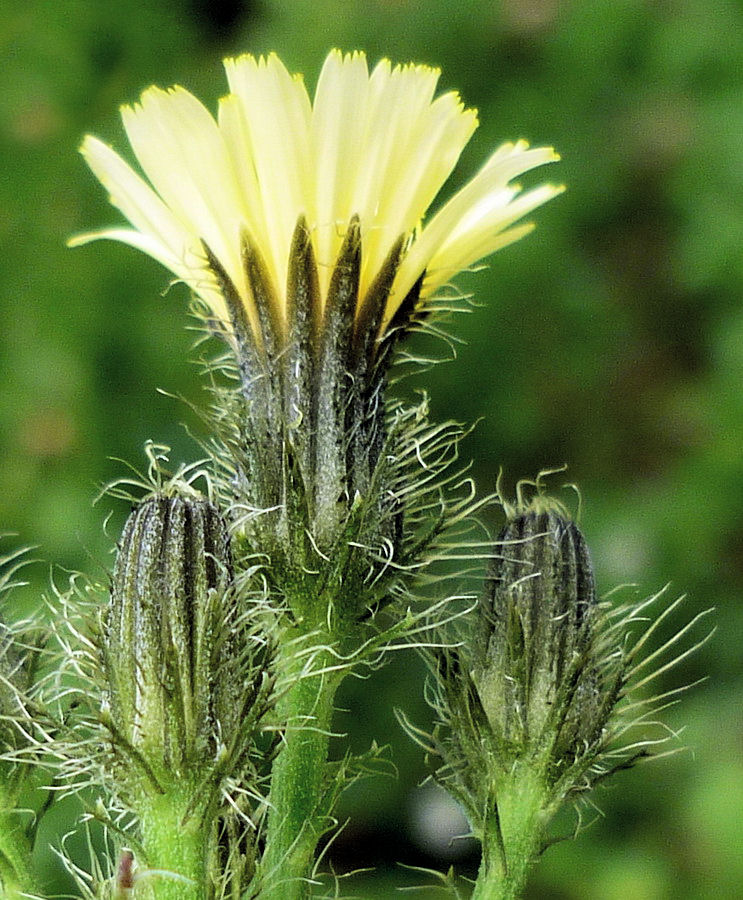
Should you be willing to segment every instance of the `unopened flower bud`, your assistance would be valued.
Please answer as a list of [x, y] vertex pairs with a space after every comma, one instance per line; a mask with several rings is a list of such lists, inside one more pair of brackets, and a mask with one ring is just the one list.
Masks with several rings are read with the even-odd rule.
[[482, 843], [482, 862], [474, 897], [492, 896], [481, 884], [494, 885], [494, 896], [517, 896], [510, 888], [523, 884], [533, 861], [549, 843], [548, 826], [563, 803], [587, 792], [600, 780], [650, 754], [665, 739], [630, 733], [633, 729], [662, 723], [648, 719], [667, 704], [668, 693], [637, 699], [631, 694], [683, 659], [707, 638], [667, 659], [674, 647], [704, 614], [700, 614], [650, 655], [650, 664], [667, 656], [651, 673], [637, 657], [657, 627], [682, 601], [675, 601], [637, 637], [633, 629], [646, 618], [645, 610], [663, 594], [615, 606], [596, 600], [593, 570], [586, 543], [578, 527], [564, 515], [562, 505], [543, 494], [537, 479], [538, 495], [525, 507], [521, 495], [516, 510], [504, 503], [510, 518], [494, 546], [485, 588], [473, 614], [472, 629], [432, 651], [434, 687], [429, 696], [437, 718], [431, 735], [402, 720], [410, 736], [425, 748], [436, 779], [465, 807], [473, 833]]
[[14, 726], [13, 719], [19, 708], [19, 697], [16, 683], [19, 671], [19, 664], [14, 651], [11, 634], [6, 626], [0, 622], [0, 754], [4, 754], [13, 749], [17, 739], [17, 730]]
[[154, 779], [180, 777], [209, 763], [221, 741], [228, 741], [239, 725], [237, 709], [243, 689], [228, 645], [232, 610], [230, 546], [226, 526], [216, 507], [200, 498], [155, 495], [134, 508], [124, 528], [115, 567], [108, 610], [105, 617], [102, 644], [103, 669], [107, 681], [108, 725], [114, 740], [127, 749], [120, 757], [126, 761], [136, 757]]
[[[37, 616], [7, 624], [0, 608], [0, 791], [3, 782], [14, 768], [13, 758], [16, 753], [27, 755], [36, 744], [36, 728], [42, 728], [42, 709], [35, 699], [39, 666], [48, 637], [48, 630], [42, 626]], [[0, 602], [15, 587], [22, 583], [14, 579], [17, 572], [26, 565], [25, 550], [19, 550], [0, 557]], [[34, 703], [36, 720], [32, 718], [29, 708]]]
[[600, 735], [611, 705], [600, 702], [599, 660], [595, 659], [592, 644], [596, 606], [593, 570], [586, 542], [577, 526], [555, 511], [526, 510], [515, 517], [503, 528], [495, 547], [495, 555], [480, 605], [479, 631], [475, 645], [473, 676], [483, 709], [497, 741], [501, 741], [518, 754], [547, 752], [554, 763], [580, 752]]

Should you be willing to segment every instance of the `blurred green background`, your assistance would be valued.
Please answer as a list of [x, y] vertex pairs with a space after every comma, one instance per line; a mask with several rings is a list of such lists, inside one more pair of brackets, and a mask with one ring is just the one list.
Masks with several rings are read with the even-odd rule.
[[[743, 6], [736, 0], [509, 0], [505, 2], [382, 0], [151, 0], [28, 0], [3, 5], [0, 15], [0, 532], [13, 531], [61, 567], [104, 572], [124, 509], [106, 501], [90, 506], [99, 485], [123, 471], [114, 456], [140, 465], [148, 437], [170, 444], [176, 461], [199, 453], [182, 426], [200, 427], [185, 405], [156, 393], [160, 387], [203, 403], [180, 285], [161, 297], [169, 275], [130, 248], [107, 243], [72, 251], [63, 246], [68, 234], [118, 220], [75, 150], [85, 130], [125, 148], [116, 108], [150, 84], [182, 83], [213, 107], [224, 87], [222, 55], [275, 50], [312, 85], [326, 52], [333, 46], [441, 66], [443, 89], [457, 88], [482, 121], [450, 187], [469, 176], [497, 143], [522, 137], [558, 148], [564, 161], [538, 177], [566, 182], [568, 193], [536, 213], [536, 234], [491, 259], [488, 270], [460, 277], [458, 285], [475, 293], [480, 308], [456, 321], [457, 358], [410, 384], [430, 390], [435, 418], [482, 419], [466, 446], [481, 491], [490, 491], [502, 465], [508, 482], [564, 462], [583, 494], [583, 526], [594, 553], [601, 588], [632, 581], [646, 594], [671, 581], [671, 592], [688, 592], [687, 616], [714, 605], [716, 636], [662, 687], [709, 676], [667, 716], [685, 752], [618, 776], [594, 798], [602, 814], [578, 840], [550, 847], [533, 878], [529, 897], [565, 900], [739, 897], [743, 883], [743, 604]], [[330, 854], [338, 871], [376, 865], [377, 875], [344, 881], [343, 892], [356, 897], [391, 897], [394, 886], [425, 881], [395, 864], [475, 869], [473, 847], [421, 832], [419, 809], [446, 835], [451, 812], [416, 787], [423, 776], [421, 753], [402, 737], [392, 709], [403, 706], [420, 725], [427, 722], [418, 660], [402, 654], [369, 681], [350, 685], [341, 701], [349, 712], [339, 722], [360, 749], [374, 737], [392, 743], [400, 778], [369, 782], [351, 792], [341, 813], [351, 820]], [[46, 830], [51, 839], [71, 824], [58, 814]], [[48, 568], [36, 567], [34, 591], [48, 579]], [[102, 524], [113, 505], [107, 537]]]

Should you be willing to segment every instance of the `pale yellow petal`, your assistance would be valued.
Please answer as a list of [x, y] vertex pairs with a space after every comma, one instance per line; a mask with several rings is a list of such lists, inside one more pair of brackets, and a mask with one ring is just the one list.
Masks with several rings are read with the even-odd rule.
[[[262, 227], [255, 226], [253, 236], [261, 249], [274, 279], [280, 298], [284, 295], [290, 245], [297, 220], [302, 213], [311, 219], [314, 197], [309, 136], [311, 113], [310, 101], [302, 80], [291, 76], [276, 55], [272, 54], [266, 59], [257, 60], [250, 55], [224, 61], [230, 88], [242, 111], [242, 132], [246, 143], [243, 151], [253, 168], [260, 199], [260, 215], [254, 215]], [[239, 152], [232, 140], [231, 153]]]
[[439, 75], [438, 71], [425, 67], [408, 66], [391, 68], [389, 61], [384, 60], [375, 67], [370, 78], [368, 123], [365, 137], [364, 158], [369, 163], [358, 167], [355, 203], [357, 211], [362, 218], [386, 223], [387, 211], [394, 203], [394, 198], [390, 198], [386, 190], [393, 181], [399, 179], [400, 170], [415, 164], [410, 151], [410, 135], [430, 105]]
[[359, 168], [363, 165], [363, 149], [368, 113], [369, 79], [365, 55], [358, 53], [344, 57], [339, 51], [332, 51], [327, 58], [320, 74], [314, 100], [311, 130], [316, 182], [316, 220], [315, 243], [318, 261], [321, 295], [326, 294], [332, 270], [349, 220], [358, 211], [353, 208], [355, 182]]
[[[430, 295], [441, 285], [451, 279], [454, 275], [517, 239], [513, 237], [503, 242], [504, 235], [516, 230], [509, 226], [559, 194], [565, 189], [561, 186], [544, 185], [520, 196], [503, 210], [495, 209], [485, 212], [476, 222], [473, 218], [466, 227], [457, 230], [432, 257], [427, 267], [422, 296]], [[525, 228], [530, 231], [532, 226], [526, 224]]]
[[[451, 231], [439, 249], [432, 258], [433, 261], [453, 245], [466, 243], [479, 233], [491, 233], [495, 230], [502, 230], [559, 194], [564, 190], [563, 186], [544, 185], [523, 194], [519, 189], [504, 189], [491, 195], [487, 195], [466, 214]], [[505, 199], [510, 194], [512, 198]]]
[[[524, 209], [515, 216], [508, 210], [516, 191], [507, 184], [513, 178], [535, 167], [559, 159], [551, 148], [526, 149], [525, 141], [515, 145], [509, 144], [498, 149], [485, 164], [477, 175], [446, 203], [417, 236], [399, 270], [387, 312], [388, 319], [422, 273], [426, 271], [434, 256], [460, 231], [466, 234], [482, 220], [484, 228], [491, 229], [496, 233], [509, 225], [532, 208]], [[455, 273], [449, 269], [438, 283], [443, 283]]]
[[218, 110], [218, 125], [234, 168], [238, 190], [240, 194], [240, 201], [245, 213], [245, 225], [253, 236], [265, 234], [265, 223], [263, 213], [263, 202], [251, 146], [251, 137], [240, 100], [236, 95], [230, 94], [220, 99]]
[[87, 135], [81, 146], [81, 153], [91, 170], [109, 193], [110, 202], [119, 209], [136, 229], [157, 238], [164, 248], [176, 258], [182, 258], [184, 248], [189, 242], [188, 231], [150, 186], [110, 147], [95, 137]]
[[[474, 111], [465, 112], [452, 93], [432, 102], [439, 72], [422, 66], [404, 66], [391, 71], [370, 113], [366, 154], [369, 164], [359, 168], [363, 176], [357, 207], [362, 218], [363, 249], [362, 292], [373, 279], [396, 238], [415, 227], [455, 165], [476, 124]], [[379, 65], [372, 75], [372, 85], [379, 69]]]
[[[462, 151], [477, 125], [476, 114], [471, 110], [464, 110], [455, 95], [449, 94], [439, 98], [414, 122], [408, 145], [401, 147], [388, 167], [389, 176], [381, 193], [379, 219], [390, 228], [390, 242], [416, 227], [456, 164]], [[378, 268], [385, 254], [381, 251], [375, 258], [375, 267]]]
[[223, 297], [217, 287], [215, 278], [208, 269], [200, 243], [196, 241], [190, 249], [186, 250], [179, 256], [175, 256], [153, 236], [133, 229], [117, 228], [110, 228], [75, 235], [66, 241], [69, 247], [79, 247], [96, 240], [107, 239], [128, 245], [150, 256], [172, 272], [178, 280], [184, 283], [208, 305], [217, 318], [228, 324], [231, 320]]
[[152, 257], [176, 274], [184, 270], [183, 254], [176, 256], [158, 240], [150, 234], [133, 229], [121, 228], [109, 228], [73, 235], [67, 242], [67, 247], [78, 247], [94, 241], [103, 239], [112, 240], [130, 245]]
[[216, 290], [213, 278], [206, 268], [199, 236], [180, 221], [153, 190], [116, 152], [95, 137], [86, 136], [80, 151], [93, 172], [109, 193], [112, 204], [119, 208], [134, 227], [130, 229], [120, 228], [105, 229], [74, 236], [68, 243], [74, 247], [99, 239], [110, 239], [130, 245], [152, 257], [166, 267], [210, 305], [218, 316], [226, 316], [224, 301]]
[[192, 94], [176, 86], [167, 92], [153, 87], [143, 93], [140, 104], [122, 109], [122, 117], [129, 140], [140, 164], [153, 186], [177, 217], [208, 244], [244, 297], [246, 290], [240, 259], [239, 236], [245, 216], [240, 206], [240, 194], [230, 158], [216, 123], [208, 111]]

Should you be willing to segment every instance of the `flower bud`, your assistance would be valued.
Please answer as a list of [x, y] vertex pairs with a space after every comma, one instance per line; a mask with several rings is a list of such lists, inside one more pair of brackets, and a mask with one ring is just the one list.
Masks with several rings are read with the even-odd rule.
[[[37, 727], [42, 728], [42, 709], [36, 698], [39, 666], [47, 645], [48, 633], [37, 615], [11, 623], [5, 622], [0, 605], [0, 789], [17, 767], [14, 762], [15, 755], [30, 758], [31, 748], [36, 746]], [[16, 587], [24, 583], [15, 579], [16, 574], [26, 565], [25, 550], [19, 550], [0, 557], [0, 602]], [[33, 704], [35, 708], [35, 719], [30, 715], [29, 708]]]
[[[435, 648], [429, 656], [433, 680], [429, 698], [437, 719], [430, 735], [403, 719], [408, 734], [425, 749], [436, 780], [465, 807], [473, 834], [483, 843], [482, 873], [494, 884], [521, 884], [532, 861], [549, 844], [548, 825], [563, 803], [584, 796], [597, 782], [649, 755], [666, 740], [665, 726], [655, 717], [678, 690], [647, 697], [647, 685], [698, 648], [706, 637], [678, 653], [678, 645], [705, 613], [697, 615], [644, 660], [637, 660], [657, 629], [674, 611], [684, 598], [672, 602], [654, 622], [645, 611], [665, 593], [616, 605], [596, 600], [593, 571], [588, 549], [579, 528], [563, 515], [561, 505], [545, 496], [537, 479], [538, 494], [527, 507], [519, 496], [516, 510], [505, 504], [510, 519], [496, 542], [484, 590], [472, 615], [471, 628]], [[662, 733], [652, 737], [642, 732], [649, 727]], [[637, 624], [650, 621], [637, 635]]]
[[[369, 592], [364, 585], [396, 570], [387, 563], [401, 560], [403, 500], [399, 489], [400, 467], [393, 464], [394, 452], [386, 420], [385, 386], [395, 338], [377, 339], [389, 290], [402, 261], [403, 236], [394, 244], [378, 277], [371, 284], [357, 316], [364, 255], [359, 221], [356, 215], [350, 220], [332, 270], [325, 299], [320, 300], [320, 272], [306, 221], [301, 216], [294, 230], [288, 266], [285, 324], [278, 323], [272, 312], [277, 303], [267, 266], [249, 236], [244, 234], [242, 254], [246, 277], [257, 306], [261, 340], [256, 344], [250, 323], [245, 319], [235, 286], [214, 256], [206, 252], [233, 315], [233, 331], [238, 342], [244, 410], [239, 426], [244, 436], [236, 453], [236, 498], [243, 509], [240, 527], [252, 551], [267, 555], [273, 562], [267, 573], [277, 591], [287, 597], [294, 617], [319, 625], [327, 619], [327, 584], [345, 587], [335, 598], [337, 616], [348, 621], [368, 616]], [[244, 509], [261, 510], [260, 514], [244, 515]]]
[[593, 570], [587, 546], [578, 526], [554, 511], [526, 510], [512, 519], [503, 529], [496, 544], [494, 558], [479, 607], [479, 632], [475, 640], [473, 675], [485, 714], [496, 739], [518, 753], [548, 752], [554, 763], [580, 752], [600, 735], [611, 705], [601, 703], [598, 664], [592, 649], [596, 604]]
[[5, 754], [15, 746], [16, 740], [16, 732], [12, 720], [18, 709], [19, 704], [15, 679], [18, 667], [13, 650], [12, 639], [8, 628], [0, 621], [0, 754]]
[[121, 538], [102, 635], [102, 662], [107, 684], [106, 721], [114, 740], [126, 750], [118, 756], [128, 765], [133, 757], [156, 780], [187, 775], [192, 769], [196, 774], [214, 758], [222, 742], [229, 742], [239, 725], [239, 699], [244, 692], [235, 656], [230, 650], [229, 632], [233, 614], [230, 546], [226, 526], [217, 508], [202, 498], [155, 495], [141, 502], [130, 515]]

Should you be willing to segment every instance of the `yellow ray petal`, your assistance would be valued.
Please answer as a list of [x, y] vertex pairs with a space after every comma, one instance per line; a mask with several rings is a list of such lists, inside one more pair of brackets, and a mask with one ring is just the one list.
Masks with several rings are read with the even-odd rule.
[[191, 231], [205, 241], [219, 259], [242, 295], [248, 297], [240, 260], [239, 235], [245, 219], [245, 212], [241, 207], [237, 179], [221, 134], [213, 117], [199, 101], [183, 88], [175, 87], [167, 91], [152, 87], [145, 91], [138, 105], [122, 108], [122, 118], [130, 143], [141, 166], [154, 188], [179, 219], [188, 225]]

